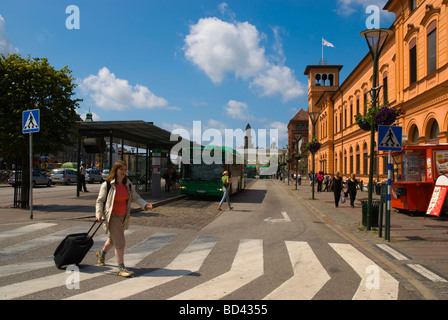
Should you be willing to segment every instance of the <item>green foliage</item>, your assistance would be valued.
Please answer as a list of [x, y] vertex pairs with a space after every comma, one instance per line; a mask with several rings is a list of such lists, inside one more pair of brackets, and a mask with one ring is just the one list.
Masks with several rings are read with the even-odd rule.
[[18, 54], [0, 55], [0, 153], [7, 156], [22, 158], [27, 157], [28, 151], [28, 134], [22, 134], [22, 111], [36, 109], [40, 109], [40, 132], [33, 134], [33, 152], [42, 154], [53, 153], [63, 150], [65, 145], [73, 145], [73, 136], [76, 136], [77, 120], [76, 109], [79, 105], [80, 99], [72, 99], [76, 85], [69, 69], [65, 67], [60, 70], [53, 68], [45, 58], [23, 58]]

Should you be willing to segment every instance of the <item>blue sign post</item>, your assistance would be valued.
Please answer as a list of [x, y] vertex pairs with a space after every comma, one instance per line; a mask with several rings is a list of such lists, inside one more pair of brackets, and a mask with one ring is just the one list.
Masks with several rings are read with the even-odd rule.
[[33, 219], [33, 197], [32, 188], [33, 172], [32, 163], [33, 159], [32, 144], [32, 136], [33, 132], [40, 132], [40, 110], [38, 109], [23, 111], [22, 116], [22, 132], [25, 134], [29, 133], [29, 154], [30, 188], [30, 219]]
[[23, 111], [22, 116], [22, 131], [25, 135], [26, 133], [39, 132], [40, 130], [40, 110], [38, 109], [34, 109], [36, 110], [31, 110]]
[[402, 127], [392, 126], [378, 126], [378, 150], [384, 151], [388, 151], [388, 169], [387, 192], [386, 217], [385, 222], [385, 240], [390, 240], [390, 220], [391, 188], [391, 172], [392, 168], [391, 159], [391, 151], [402, 151]]

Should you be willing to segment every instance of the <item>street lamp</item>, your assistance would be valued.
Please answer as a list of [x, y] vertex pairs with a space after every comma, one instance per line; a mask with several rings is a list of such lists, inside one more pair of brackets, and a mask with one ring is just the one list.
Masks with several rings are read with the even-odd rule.
[[[371, 55], [373, 59], [373, 66], [372, 87], [371, 91], [372, 105], [373, 109], [377, 107], [377, 101], [378, 93], [379, 89], [377, 85], [378, 63], [380, 55], [388, 36], [392, 34], [392, 30], [378, 28], [374, 28], [360, 32], [361, 36], [365, 37]], [[373, 167], [374, 145], [375, 127], [373, 119], [371, 121], [371, 131], [370, 154], [369, 173], [368, 194], [367, 221], [367, 229], [370, 230], [371, 226], [370, 222], [370, 218], [372, 211], [372, 203], [373, 181]]]
[[[309, 117], [312, 123], [312, 141], [315, 137], [315, 126], [319, 117], [320, 113], [318, 112], [309, 112]], [[315, 163], [314, 158], [315, 152], [312, 152], [312, 171], [313, 175], [312, 182], [312, 198], [314, 201], [314, 192], [315, 176], [314, 178], [315, 170]]]

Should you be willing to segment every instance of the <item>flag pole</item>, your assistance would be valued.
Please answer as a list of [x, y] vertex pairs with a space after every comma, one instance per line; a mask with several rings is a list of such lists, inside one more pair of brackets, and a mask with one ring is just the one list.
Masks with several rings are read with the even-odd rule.
[[323, 64], [324, 59], [323, 50], [324, 45], [323, 44], [323, 37], [322, 39], [322, 43], [321, 41], [322, 49], [322, 60], [321, 60]]

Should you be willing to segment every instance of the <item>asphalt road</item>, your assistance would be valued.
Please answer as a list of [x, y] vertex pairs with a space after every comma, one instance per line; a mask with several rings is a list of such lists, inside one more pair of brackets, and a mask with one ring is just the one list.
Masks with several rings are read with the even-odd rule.
[[[231, 198], [234, 209], [230, 211], [225, 204], [222, 213], [216, 210], [218, 199], [205, 200], [201, 199], [181, 200], [164, 205], [149, 213], [140, 212], [133, 215], [130, 229], [126, 236], [127, 244], [125, 259], [128, 268], [136, 272], [133, 279], [123, 279], [114, 274], [116, 264], [114, 260], [108, 261], [106, 267], [97, 267], [94, 253], [106, 239], [100, 231], [95, 237], [95, 246], [78, 269], [68, 273], [56, 268], [51, 259], [55, 248], [63, 236], [76, 229], [85, 231], [91, 225], [92, 204], [81, 207], [83, 218], [79, 219], [76, 203], [75, 190], [72, 186], [40, 187], [34, 189], [36, 207], [42, 204], [47, 197], [60, 200], [62, 209], [69, 213], [65, 218], [0, 224], [0, 299], [130, 299], [233, 300], [289, 299], [300, 300], [344, 300], [357, 299], [406, 300], [417, 298], [394, 274], [342, 235], [328, 226], [306, 207], [270, 180], [254, 180], [247, 189]], [[99, 185], [88, 185], [90, 193], [80, 195], [94, 202]], [[4, 195], [12, 190], [0, 188], [1, 205], [6, 204]], [[78, 219], [70, 219], [70, 213], [77, 213]], [[21, 227], [40, 226], [30, 231]]]

